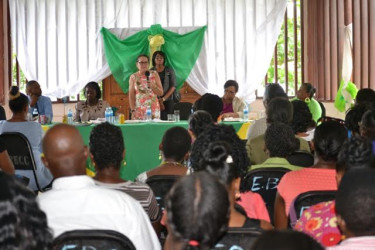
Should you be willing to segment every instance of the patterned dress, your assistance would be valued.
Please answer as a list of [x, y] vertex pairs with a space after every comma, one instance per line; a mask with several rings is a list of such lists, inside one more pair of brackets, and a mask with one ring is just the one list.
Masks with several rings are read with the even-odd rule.
[[149, 84], [145, 75], [140, 76], [138, 72], [131, 75], [130, 79], [135, 82], [135, 110], [132, 114], [132, 120], [144, 120], [145, 118], [147, 108], [151, 106], [152, 116], [154, 118], [157, 116], [156, 113], [160, 115], [160, 108], [157, 96], [153, 91], [150, 86], [150, 84], [155, 84], [156, 80], [155, 77], [156, 71], [150, 71]]

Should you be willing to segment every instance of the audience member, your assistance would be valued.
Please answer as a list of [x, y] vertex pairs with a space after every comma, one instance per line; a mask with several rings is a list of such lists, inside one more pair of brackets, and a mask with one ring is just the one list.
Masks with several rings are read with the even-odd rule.
[[345, 121], [345, 125], [348, 130], [350, 136], [354, 135], [360, 135], [360, 130], [359, 125], [361, 121], [363, 115], [367, 110], [366, 106], [361, 104], [362, 105], [356, 105], [352, 107], [346, 111]]
[[0, 172], [0, 218], [1, 232], [0, 243], [1, 249], [19, 249], [42, 250], [51, 249], [51, 245], [53, 238], [47, 224], [47, 219], [45, 213], [41, 211], [35, 199], [35, 194], [20, 183], [13, 177], [2, 172]]
[[181, 127], [176, 126], [169, 129], [165, 132], [163, 136], [162, 141], [159, 146], [159, 148], [162, 158], [162, 163], [157, 167], [146, 172], [141, 173], [136, 180], [142, 182], [146, 182], [147, 178], [156, 175], [173, 175], [182, 176], [187, 174], [188, 168], [183, 162], [188, 159], [191, 143], [191, 138], [187, 130]]
[[312, 85], [311, 83], [302, 83], [298, 91], [297, 92], [296, 98], [297, 98], [302, 101], [303, 101], [307, 104], [310, 111], [312, 115], [314, 121], [316, 122], [321, 118], [322, 114], [322, 110], [320, 104], [314, 98], [314, 97], [316, 90]]
[[[293, 117], [293, 107], [291, 103], [288, 99], [283, 98], [277, 97], [271, 100], [268, 104], [266, 109], [267, 117], [267, 126], [275, 122], [280, 122], [285, 124], [290, 125]], [[265, 135], [263, 134], [247, 141], [246, 146], [247, 152], [250, 159], [252, 165], [257, 164], [262, 164], [268, 157], [265, 151]], [[302, 138], [298, 138], [300, 142], [299, 150], [304, 150], [310, 152], [310, 148], [308, 142]]]
[[375, 108], [375, 92], [373, 89], [369, 88], [363, 88], [358, 91], [355, 100], [355, 105], [363, 105], [367, 107], [368, 108]]
[[86, 160], [88, 156], [88, 149], [84, 144], [79, 132], [75, 127], [64, 124], [58, 124], [48, 130], [43, 141], [44, 155], [42, 159], [45, 164], [51, 171], [55, 178], [52, 189], [39, 195], [38, 200], [41, 208], [47, 215], [49, 226], [53, 229], [55, 238], [66, 231], [81, 229], [105, 229], [118, 231], [126, 236], [130, 239], [137, 249], [160, 249], [159, 242], [148, 218], [141, 205], [128, 195], [122, 192], [97, 186], [92, 178], [85, 175], [86, 171]]
[[223, 104], [222, 99], [218, 96], [214, 94], [207, 93], [202, 96], [194, 103], [193, 108], [194, 111], [203, 110], [208, 112], [211, 116], [215, 123], [216, 122], [217, 122], [223, 108]]
[[375, 110], [368, 110], [363, 116], [361, 120], [360, 127], [360, 132], [361, 136], [365, 137], [372, 141], [373, 147], [373, 152], [375, 155]]
[[[213, 144], [219, 141], [223, 141], [230, 145], [230, 152], [224, 151], [223, 146], [218, 145], [218, 153], [221, 152], [221, 154], [215, 157], [219, 159], [215, 166], [217, 167], [217, 175], [227, 183], [230, 197], [230, 200], [239, 199], [238, 204], [242, 206], [245, 210], [248, 217], [249, 218], [262, 220], [260, 225], [266, 229], [269, 224], [269, 216], [263, 200], [259, 194], [251, 192], [245, 192], [245, 187], [240, 186], [241, 180], [247, 172], [249, 161], [243, 143], [239, 138], [232, 126], [220, 125], [211, 125], [199, 135], [193, 145], [190, 159], [192, 166], [195, 171], [206, 170], [210, 166], [201, 161], [210, 154], [204, 152], [210, 147], [211, 142]], [[237, 213], [236, 213], [241, 219], [238, 223], [230, 222], [230, 227], [242, 226], [246, 217]], [[226, 163], [224, 155], [225, 154], [233, 161], [232, 163]], [[226, 170], [229, 176], [224, 175]], [[215, 168], [209, 168], [214, 172]]]
[[323, 250], [324, 248], [318, 243], [313, 239], [307, 235], [296, 231], [288, 230], [272, 230], [270, 231], [265, 231], [257, 240], [254, 244], [251, 250], [300, 250]]
[[[263, 104], [266, 109], [268, 105], [273, 98], [280, 97], [287, 99], [288, 97], [287, 95], [281, 86], [277, 83], [271, 83], [266, 86], [265, 89], [263, 97]], [[248, 140], [252, 139], [265, 133], [267, 126], [266, 117], [262, 117], [254, 122], [250, 127], [248, 131]]]
[[0, 107], [0, 120], [6, 120], [6, 114], [4, 109], [1, 105]]
[[9, 174], [14, 174], [15, 171], [14, 166], [8, 154], [6, 149], [6, 145], [3, 139], [1, 137], [0, 139], [0, 169], [5, 172]]
[[90, 156], [95, 166], [96, 174], [94, 178], [97, 185], [112, 189], [123, 191], [134, 198], [135, 200], [139, 201], [145, 211], [148, 215], [155, 229], [159, 224], [160, 216], [160, 211], [154, 195], [152, 191], [148, 185], [139, 182], [125, 181], [120, 178], [120, 167], [125, 154], [125, 149], [123, 136], [120, 128], [106, 122], [95, 126], [91, 132], [89, 145], [90, 147]]
[[267, 129], [265, 135], [265, 145], [267, 153], [269, 157], [264, 163], [257, 165], [252, 165], [251, 169], [263, 168], [274, 167], [280, 167], [287, 168], [291, 170], [298, 170], [302, 168], [290, 164], [286, 159], [287, 156], [292, 154], [295, 150], [299, 148], [299, 140], [295, 136], [291, 127], [288, 125], [278, 122], [273, 122]]
[[26, 93], [29, 97], [30, 105], [29, 112], [32, 116], [34, 114], [34, 110], [37, 110], [38, 115], [44, 115], [48, 118], [48, 122], [52, 122], [53, 116], [52, 103], [50, 98], [42, 95], [42, 91], [38, 82], [33, 80], [32, 81], [28, 81], [26, 85]]
[[211, 249], [215, 244], [219, 237], [224, 233], [227, 228], [228, 223], [229, 207], [228, 194], [225, 187], [216, 177], [204, 172], [199, 172], [182, 178], [175, 184], [168, 194], [166, 204], [167, 226], [169, 232], [163, 249], [169, 250], [190, 249]]
[[313, 119], [310, 111], [307, 104], [303, 101], [298, 100], [294, 100], [291, 102], [293, 106], [293, 118], [291, 124], [292, 127], [295, 134], [299, 137], [309, 142], [311, 142], [313, 138], [315, 129], [315, 123]]
[[[51, 174], [47, 168], [43, 164], [40, 157], [42, 153], [42, 149], [41, 145], [42, 143], [43, 131], [41, 125], [38, 123], [30, 121], [27, 121], [27, 117], [29, 106], [29, 100], [26, 95], [19, 92], [19, 88], [13, 85], [9, 93], [9, 107], [12, 112], [12, 116], [9, 120], [5, 121], [0, 121], [0, 134], [6, 132], [15, 132], [22, 133], [28, 140], [31, 146], [36, 166], [36, 173], [39, 185], [42, 188], [46, 187], [53, 179]], [[34, 176], [32, 171], [28, 170], [17, 170], [14, 172], [18, 175], [24, 176], [30, 180], [28, 187], [33, 190], [38, 190], [36, 185]]]
[[335, 168], [338, 155], [341, 148], [347, 137], [347, 133], [345, 127], [336, 121], [329, 121], [323, 123], [317, 127], [314, 136], [313, 144], [315, 149], [315, 161], [314, 166], [295, 171], [287, 172], [282, 178], [277, 188], [278, 191], [276, 195], [275, 206], [275, 227], [279, 229], [285, 229], [288, 225], [288, 216], [292, 202], [299, 194], [309, 191], [317, 190], [336, 190], [337, 186], [335, 177], [336, 175]]
[[243, 111], [246, 106], [246, 103], [241, 99], [237, 97], [236, 97], [239, 87], [238, 83], [234, 80], [229, 80], [225, 82], [224, 87], [224, 95], [222, 98], [223, 105], [223, 109], [221, 113], [223, 119], [226, 118], [231, 117], [236, 118], [243, 117]]
[[200, 110], [193, 113], [189, 116], [188, 123], [189, 126], [188, 131], [192, 138], [193, 143], [195, 140], [205, 128], [209, 125], [215, 124], [210, 114], [204, 110]]
[[97, 82], [88, 82], [84, 88], [84, 96], [86, 97], [86, 101], [81, 101], [77, 102], [75, 107], [74, 122], [86, 122], [90, 120], [95, 120], [98, 118], [105, 118], [105, 109], [110, 106], [105, 100], [100, 100], [101, 96], [101, 91], [99, 86]]
[[336, 204], [335, 208], [337, 215], [337, 222], [346, 239], [336, 246], [327, 249], [354, 249], [369, 250], [375, 248], [375, 218], [374, 214], [375, 200], [375, 171], [372, 169], [359, 169], [355, 171], [350, 171], [343, 176], [336, 195]]
[[[335, 201], [328, 201], [326, 202], [319, 203], [305, 210], [295, 226], [296, 230], [304, 232], [314, 238], [323, 245], [327, 247], [336, 245], [341, 241], [342, 236], [337, 224], [337, 218], [334, 210], [335, 206]], [[353, 136], [343, 145], [338, 156], [338, 160], [336, 166], [336, 175], [337, 185], [339, 185], [342, 178], [346, 172], [353, 170], [367, 168], [375, 168], [374, 163], [374, 156], [372, 152], [372, 144], [368, 139], [357, 136]]]

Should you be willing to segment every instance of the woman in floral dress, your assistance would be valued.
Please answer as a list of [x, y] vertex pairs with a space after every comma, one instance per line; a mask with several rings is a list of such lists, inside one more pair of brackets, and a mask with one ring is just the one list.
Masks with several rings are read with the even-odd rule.
[[[157, 96], [161, 96], [163, 94], [163, 90], [159, 76], [157, 72], [152, 70], [148, 71], [149, 64], [149, 60], [148, 56], [143, 54], [138, 56], [136, 64], [139, 71], [130, 76], [129, 85], [129, 103], [131, 110], [133, 120], [144, 120], [147, 108], [151, 107], [152, 118], [160, 118], [160, 108]], [[146, 76], [146, 72], [149, 72], [149, 76]]]

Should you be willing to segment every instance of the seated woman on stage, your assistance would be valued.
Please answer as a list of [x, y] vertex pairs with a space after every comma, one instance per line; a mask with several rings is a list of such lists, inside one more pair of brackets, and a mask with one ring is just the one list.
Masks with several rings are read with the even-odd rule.
[[138, 56], [136, 64], [138, 71], [130, 76], [129, 83], [129, 103], [131, 111], [131, 116], [133, 120], [145, 120], [146, 111], [149, 107], [151, 110], [152, 118], [160, 118], [160, 107], [159, 102], [157, 96], [163, 96], [163, 87], [162, 87], [159, 75], [156, 71], [152, 70], [148, 71], [149, 63], [149, 56], [142, 54]]
[[98, 118], [105, 118], [105, 111], [107, 107], [109, 107], [108, 103], [104, 100], [100, 100], [101, 96], [101, 91], [99, 86], [97, 82], [90, 82], [86, 84], [84, 90], [84, 94], [86, 98], [86, 101], [77, 102], [76, 107], [76, 111], [74, 117], [74, 122], [86, 122], [90, 120], [95, 120]]
[[173, 69], [165, 66], [166, 56], [164, 52], [160, 51], [155, 51], [152, 57], [152, 63], [153, 67], [150, 69], [158, 72], [162, 84], [163, 90], [163, 94], [159, 98], [159, 103], [161, 111], [161, 120], [167, 120], [167, 114], [173, 114], [174, 110], [174, 102], [172, 98], [173, 93], [176, 89], [176, 78], [175, 73]]
[[135, 180], [142, 182], [146, 182], [147, 178], [151, 176], [158, 175], [186, 175], [188, 169], [183, 162], [188, 159], [191, 142], [191, 138], [187, 130], [181, 127], [176, 126], [169, 129], [165, 132], [159, 147], [160, 152], [163, 160], [161, 164], [156, 168], [140, 174]]
[[[32, 121], [27, 121], [27, 117], [29, 106], [29, 100], [27, 96], [19, 92], [19, 88], [13, 85], [9, 93], [9, 107], [12, 112], [12, 116], [10, 120], [4, 121], [0, 121], [0, 134], [6, 132], [18, 132], [23, 134], [28, 140], [31, 146], [36, 166], [36, 173], [40, 187], [42, 188], [46, 186], [51, 182], [53, 178], [50, 172], [43, 164], [40, 156], [42, 152], [41, 147], [43, 132], [42, 128], [40, 124]], [[33, 190], [37, 190], [37, 188], [34, 177], [32, 171], [26, 170], [16, 170], [14, 173], [29, 178], [30, 180], [28, 187]]]
[[222, 114], [222, 118], [232, 117], [234, 118], [238, 118], [243, 116], [243, 110], [246, 106], [245, 102], [243, 102], [240, 98], [236, 97], [236, 93], [237, 93], [239, 88], [238, 83], [234, 80], [228, 80], [224, 85], [224, 96], [222, 97], [223, 105]]

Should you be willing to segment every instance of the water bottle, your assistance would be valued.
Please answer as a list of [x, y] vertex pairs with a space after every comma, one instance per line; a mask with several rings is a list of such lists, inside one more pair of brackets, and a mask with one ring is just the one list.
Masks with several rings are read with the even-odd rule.
[[108, 106], [105, 111], [105, 118], [106, 122], [109, 122], [110, 124], [110, 112]]
[[155, 113], [155, 117], [153, 117], [157, 120], [160, 120], [160, 110], [156, 110]]
[[114, 124], [114, 113], [112, 108], [110, 107], [109, 106], [109, 110], [110, 122], [112, 124]]
[[243, 110], [243, 121], [247, 121], [248, 119], [249, 114], [249, 110], [247, 105], [246, 104]]
[[151, 121], [152, 119], [152, 112], [150, 107], [149, 106], [146, 110], [146, 121]]
[[71, 109], [69, 109], [67, 115], [68, 124], [72, 125], [73, 123], [73, 113]]

